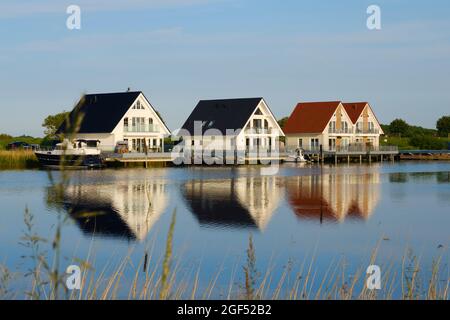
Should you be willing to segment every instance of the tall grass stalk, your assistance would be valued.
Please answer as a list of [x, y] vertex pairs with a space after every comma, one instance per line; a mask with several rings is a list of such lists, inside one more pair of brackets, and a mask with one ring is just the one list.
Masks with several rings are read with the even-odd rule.
[[166, 248], [164, 256], [162, 271], [161, 282], [161, 287], [159, 297], [159, 299], [164, 299], [168, 298], [169, 294], [169, 284], [168, 282], [172, 260], [172, 255], [173, 237], [176, 220], [176, 210], [174, 210], [166, 242]]
[[[406, 300], [415, 299], [446, 300], [449, 298], [449, 266], [442, 262], [442, 257], [433, 260], [430, 273], [424, 273], [425, 269], [420, 264], [420, 259], [416, 259], [410, 251], [400, 263], [401, 273], [396, 272], [399, 266], [397, 262], [392, 261], [385, 265], [380, 266], [383, 271], [382, 280], [383, 285], [381, 290], [375, 291], [368, 290], [365, 285], [367, 279], [364, 266], [352, 271], [345, 259], [333, 260], [323, 274], [316, 269], [315, 254], [308, 256], [299, 264], [293, 259], [289, 259], [281, 274], [275, 275], [276, 265], [272, 261], [264, 271], [262, 280], [256, 266], [256, 252], [251, 236], [246, 253], [247, 258], [244, 268], [237, 268], [238, 260], [228, 273], [224, 271], [225, 260], [216, 272], [206, 278], [202, 274], [200, 264], [195, 268], [181, 268], [185, 263], [184, 257], [173, 256], [173, 239], [176, 216], [174, 211], [167, 236], [165, 251], [157, 258], [151, 251], [147, 256], [148, 267], [143, 271], [144, 257], [136, 264], [131, 263], [134, 248], [130, 248], [127, 254], [116, 262], [107, 261], [99, 275], [87, 261], [95, 265], [95, 257], [87, 258], [81, 281], [82, 285], [79, 294], [57, 295], [54, 291], [54, 284], [46, 282], [48, 272], [42, 259], [37, 260], [33, 284], [35, 293], [32, 298], [49, 299], [84, 299], [88, 300], [105, 299], [139, 299], [143, 300], [166, 299], [208, 299], [215, 298], [256, 300], [260, 299], [319, 300], [348, 300], [352, 299], [365, 300], [401, 298]], [[372, 252], [369, 261], [362, 261], [359, 266], [377, 263], [378, 246]], [[239, 273], [239, 269], [242, 274], [245, 285], [233, 286], [234, 280]], [[229, 279], [229, 285], [224, 286], [217, 280], [221, 278]], [[40, 239], [31, 230], [32, 239]], [[400, 290], [400, 294], [395, 294], [396, 290]], [[37, 252], [41, 250], [31, 248]]]

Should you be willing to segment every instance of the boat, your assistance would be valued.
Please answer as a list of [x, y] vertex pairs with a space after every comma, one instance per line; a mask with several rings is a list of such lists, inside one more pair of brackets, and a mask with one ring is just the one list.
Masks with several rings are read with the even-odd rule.
[[57, 144], [53, 150], [47, 151], [42, 150], [34, 152], [39, 162], [42, 167], [59, 169], [62, 167], [69, 169], [99, 168], [103, 167], [103, 160], [101, 154], [101, 150], [97, 147], [100, 141], [96, 140], [90, 140], [78, 139], [71, 141], [65, 140], [62, 142]]
[[287, 162], [306, 162], [308, 161], [305, 157], [303, 150], [304, 149], [298, 148], [293, 153], [289, 153], [284, 161]]

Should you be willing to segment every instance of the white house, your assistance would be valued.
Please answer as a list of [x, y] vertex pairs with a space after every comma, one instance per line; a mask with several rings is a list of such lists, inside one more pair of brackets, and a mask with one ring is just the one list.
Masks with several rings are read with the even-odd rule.
[[[162, 152], [164, 149], [164, 137], [170, 135], [170, 132], [158, 113], [146, 98], [142, 92], [139, 91], [135, 92], [105, 93], [84, 95], [69, 116], [69, 126], [65, 123], [59, 128], [58, 133], [63, 133], [67, 132], [70, 125], [75, 129], [74, 139], [96, 140], [100, 141], [99, 147], [104, 151], [113, 151], [118, 143], [126, 143], [130, 152]], [[73, 124], [77, 123], [76, 118], [81, 120], [78, 126]]]
[[339, 148], [346, 148], [350, 146], [371, 147], [377, 148], [379, 145], [379, 137], [383, 132], [381, 126], [369, 104], [365, 102], [351, 103], [343, 103], [340, 101], [333, 101], [329, 102], [307, 102], [298, 104], [289, 118], [284, 129], [286, 136], [286, 143], [288, 149], [302, 148], [306, 150], [319, 150], [321, 145], [324, 151], [333, 151]]
[[208, 179], [210, 180], [194, 180], [186, 182], [182, 187], [182, 194], [190, 210], [197, 219], [201, 225], [206, 226], [224, 228], [222, 227], [241, 229], [239, 228], [257, 229], [261, 231], [265, 230], [275, 212], [283, 199], [284, 189], [276, 177], [261, 176], [263, 177], [245, 177], [236, 179], [220, 180]]
[[186, 146], [206, 149], [213, 145], [215, 150], [232, 150], [252, 152], [257, 151], [259, 152], [264, 151], [271, 152], [278, 150], [279, 138], [284, 135], [273, 114], [263, 98], [247, 98], [243, 99], [201, 100], [197, 105], [188, 118], [182, 127], [179, 134], [183, 139]]
[[[70, 215], [85, 234], [122, 238], [140, 241], [144, 241], [154, 225], [165, 212], [169, 202], [169, 196], [166, 182], [162, 179], [138, 180], [127, 177], [123, 179], [129, 173], [125, 172], [117, 180], [110, 184], [85, 184], [68, 186], [64, 191], [64, 204]], [[97, 213], [94, 215], [85, 213]]]

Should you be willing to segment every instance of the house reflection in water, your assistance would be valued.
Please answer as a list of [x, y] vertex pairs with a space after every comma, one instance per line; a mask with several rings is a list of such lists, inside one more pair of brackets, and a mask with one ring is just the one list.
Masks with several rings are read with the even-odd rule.
[[248, 177], [228, 180], [195, 180], [185, 183], [182, 187], [182, 193], [189, 208], [202, 226], [221, 228], [240, 229], [256, 229], [263, 231], [266, 227], [273, 214], [278, 206], [283, 194], [283, 186], [279, 184], [279, 180], [275, 177]]
[[309, 176], [303, 176], [287, 178], [286, 185], [288, 201], [296, 215], [301, 219], [314, 220], [321, 222], [327, 221], [334, 222], [342, 222], [347, 218], [368, 219], [372, 214], [379, 200], [380, 194], [380, 176], [377, 172], [373, 174], [363, 174], [359, 175], [347, 174], [338, 175], [334, 174], [329, 174]]
[[63, 205], [70, 215], [76, 222], [84, 233], [107, 237], [121, 238], [140, 241], [144, 240], [152, 227], [166, 209], [168, 202], [168, 196], [166, 190], [166, 183], [162, 181], [130, 181], [107, 185], [76, 185], [67, 187], [64, 192], [64, 201]]

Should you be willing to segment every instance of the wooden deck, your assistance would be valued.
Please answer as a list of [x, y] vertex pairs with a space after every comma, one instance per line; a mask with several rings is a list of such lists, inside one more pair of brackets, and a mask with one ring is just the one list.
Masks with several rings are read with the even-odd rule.
[[[393, 161], [395, 157], [398, 157], [399, 153], [398, 149], [394, 147], [364, 148], [354, 148], [349, 147], [333, 150], [304, 150], [304, 154], [312, 160], [318, 162], [338, 162], [344, 160], [348, 162], [355, 161], [363, 162], [382, 161], [389, 160]], [[281, 152], [275, 155], [264, 153], [258, 154], [253, 152], [249, 153], [243, 153], [222, 157], [214, 157], [206, 161], [199, 157], [193, 155], [189, 165], [218, 164], [228, 165], [237, 164], [268, 164], [276, 162], [284, 162], [287, 158], [290, 152]], [[142, 164], [146, 167], [149, 165], [156, 164], [173, 165], [177, 158], [171, 153], [129, 153], [125, 154], [104, 154], [106, 164], [113, 166], [119, 164], [126, 166], [129, 164]]]
[[375, 161], [383, 161], [388, 160], [393, 161], [399, 155], [399, 151], [397, 147], [391, 146], [369, 147], [365, 147], [357, 146], [355, 147], [349, 146], [347, 147], [336, 148], [335, 150], [322, 150], [318, 149], [312, 150], [304, 150], [304, 154], [308, 156], [316, 161], [324, 162], [329, 161], [333, 161], [336, 163], [343, 160], [349, 163], [353, 161], [357, 161], [361, 163], [364, 161], [370, 162]]

